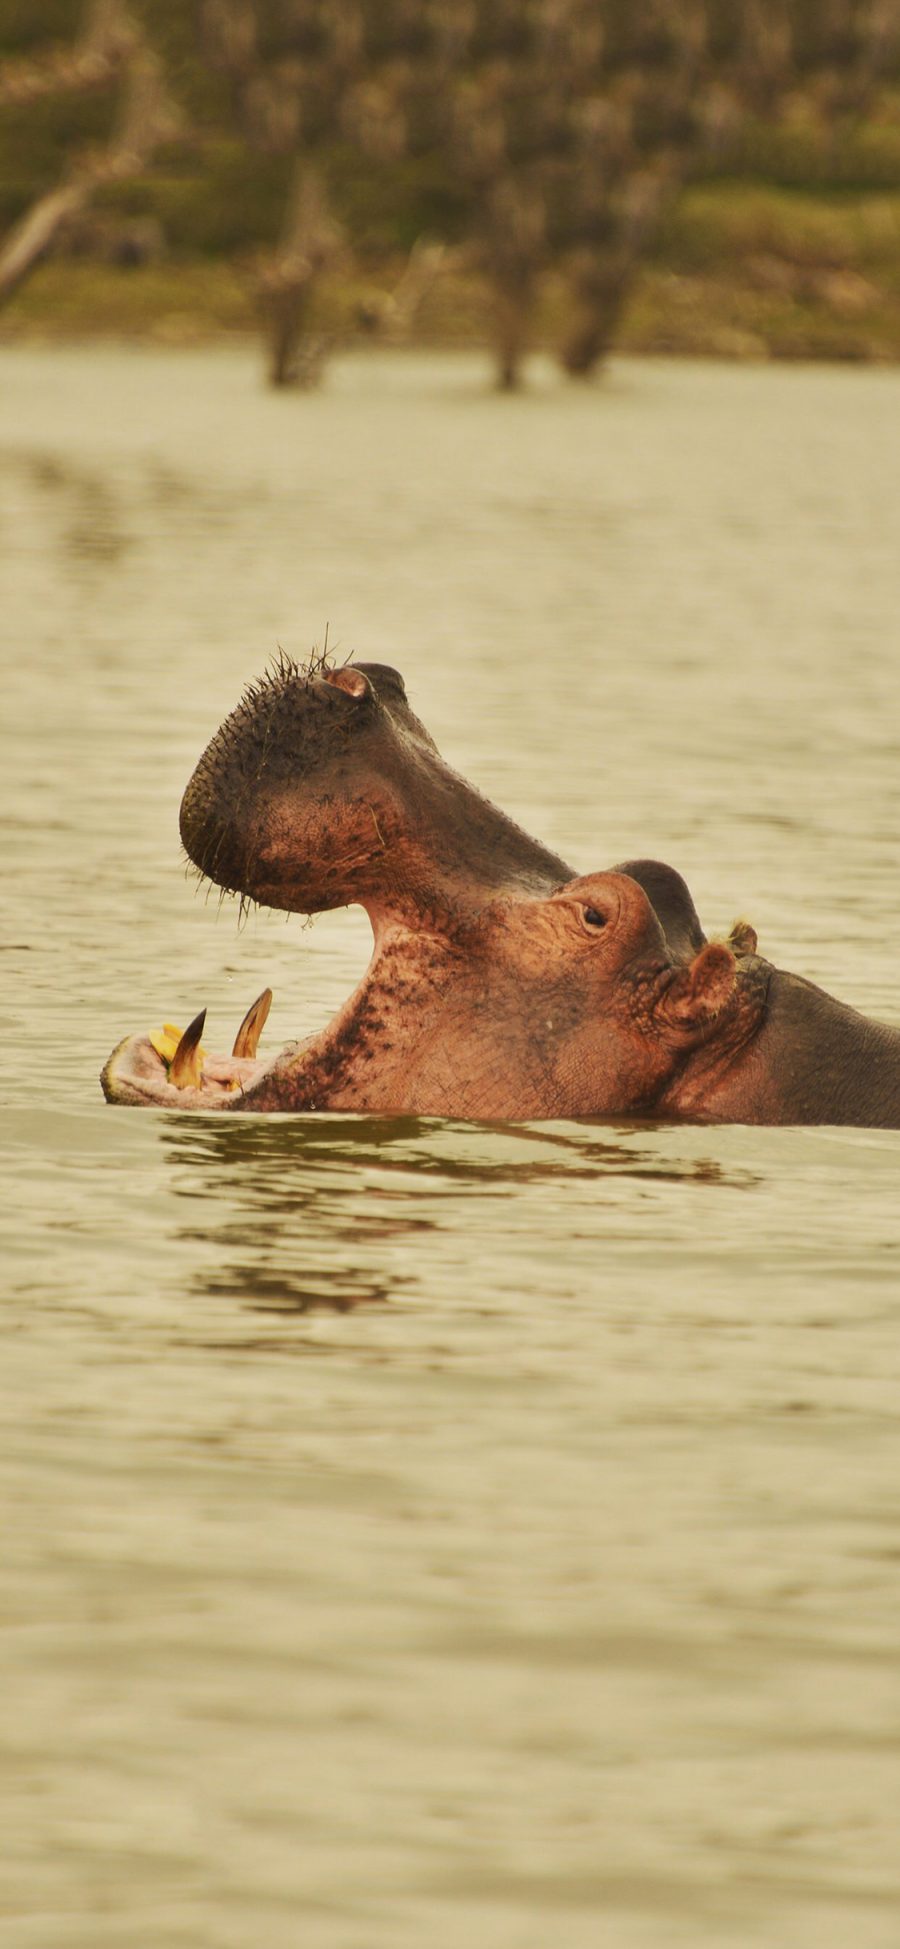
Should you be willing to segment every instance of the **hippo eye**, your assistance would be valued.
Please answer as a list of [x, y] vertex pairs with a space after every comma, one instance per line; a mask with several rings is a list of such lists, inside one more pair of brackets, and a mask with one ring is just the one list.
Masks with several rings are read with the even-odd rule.
[[607, 923], [607, 917], [594, 907], [588, 906], [583, 907], [583, 918], [586, 924], [592, 928], [603, 928]]

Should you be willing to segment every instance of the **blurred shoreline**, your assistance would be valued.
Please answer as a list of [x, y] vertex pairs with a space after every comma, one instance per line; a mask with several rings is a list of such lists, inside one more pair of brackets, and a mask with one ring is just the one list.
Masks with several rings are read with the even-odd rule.
[[[900, 193], [886, 192], [851, 198], [736, 184], [698, 187], [686, 193], [645, 266], [618, 331], [616, 352], [730, 359], [815, 359], [887, 363], [900, 361]], [[189, 346], [260, 333], [253, 265], [208, 255], [168, 257], [131, 265], [74, 256], [55, 256], [42, 264], [0, 317], [0, 342], [110, 337]], [[322, 274], [313, 296], [308, 328], [335, 343], [392, 342], [365, 325], [402, 274], [404, 259], [394, 262], [381, 256], [369, 266], [358, 258]], [[414, 329], [401, 342], [432, 347], [475, 346], [489, 342], [487, 287], [477, 274], [453, 266], [436, 279], [417, 312]], [[544, 280], [535, 320], [534, 348], [552, 350], [562, 336], [568, 300], [563, 280], [551, 273]]]

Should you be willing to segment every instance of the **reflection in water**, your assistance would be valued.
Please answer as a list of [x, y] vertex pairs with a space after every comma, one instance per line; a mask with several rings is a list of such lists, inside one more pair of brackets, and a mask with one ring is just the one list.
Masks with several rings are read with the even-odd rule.
[[112, 475], [80, 465], [72, 457], [63, 461], [58, 454], [39, 452], [4, 455], [5, 467], [17, 465], [34, 489], [51, 503], [53, 513], [59, 523], [59, 543], [61, 552], [76, 567], [86, 561], [103, 564], [116, 561], [135, 545], [135, 537], [123, 520], [121, 488]]
[[189, 1117], [164, 1119], [161, 1142], [176, 1172], [175, 1197], [203, 1202], [204, 1228], [189, 1223], [179, 1230], [184, 1240], [203, 1240], [210, 1249], [195, 1286], [210, 1296], [234, 1295], [253, 1311], [287, 1313], [326, 1307], [341, 1311], [415, 1289], [414, 1274], [385, 1270], [386, 1249], [422, 1235], [459, 1226], [459, 1200], [503, 1199], [534, 1186], [619, 1179], [748, 1189], [758, 1182], [753, 1172], [707, 1155], [672, 1154], [671, 1144], [653, 1144], [654, 1125], [621, 1126], [617, 1141], [594, 1134], [598, 1126], [483, 1125], [410, 1117], [310, 1116], [232, 1119]]
[[[362, 1165], [425, 1174], [468, 1183], [522, 1183], [556, 1177], [599, 1177], [612, 1174], [748, 1186], [758, 1181], [754, 1172], [724, 1164], [720, 1157], [681, 1155], [675, 1147], [655, 1150], [649, 1141], [657, 1131], [668, 1135], [694, 1127], [634, 1120], [602, 1123], [584, 1120], [563, 1126], [542, 1123], [494, 1124], [410, 1116], [306, 1115], [180, 1117], [169, 1112], [162, 1127], [163, 1144], [173, 1157], [194, 1163], [200, 1158], [217, 1165], [255, 1166], [255, 1183], [266, 1185], [268, 1172], [309, 1162], [318, 1170], [358, 1171]], [[615, 1130], [619, 1141], [594, 1136], [592, 1132]]]
[[[7, 476], [18, 474], [33, 494], [34, 506], [69, 574], [112, 567], [134, 552], [145, 549], [159, 515], [200, 532], [234, 524], [247, 509], [244, 490], [230, 490], [222, 481], [200, 480], [151, 455], [140, 465], [90, 466], [71, 453], [11, 448], [0, 451], [0, 465]], [[267, 497], [265, 481], [256, 484], [254, 500], [258, 508]]]

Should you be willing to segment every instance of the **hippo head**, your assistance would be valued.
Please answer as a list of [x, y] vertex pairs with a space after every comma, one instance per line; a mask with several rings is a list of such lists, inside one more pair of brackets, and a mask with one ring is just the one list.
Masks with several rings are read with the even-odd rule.
[[732, 936], [732, 943], [710, 942], [678, 958], [644, 887], [622, 870], [571, 879], [546, 900], [496, 904], [482, 915], [480, 960], [483, 970], [480, 992], [481, 1032], [472, 1038], [470, 1102], [489, 1100], [474, 1045], [493, 1041], [504, 1050], [504, 1072], [493, 1081], [489, 1107], [471, 1114], [554, 1116], [679, 1114], [681, 1094], [708, 1063], [717, 1068], [752, 1032], [757, 1023], [761, 985], [753, 971], [762, 966], [745, 953], [756, 942], [751, 929]]
[[356, 902], [368, 909], [375, 938], [373, 959], [359, 987], [324, 1031], [262, 1062], [256, 1052], [270, 997], [267, 990], [242, 1023], [231, 1056], [203, 1059], [199, 1046], [202, 1015], [184, 1033], [170, 1028], [125, 1040], [106, 1064], [102, 1085], [110, 1100], [184, 1109], [385, 1111], [503, 1119], [601, 1114], [677, 1114], [687, 1078], [700, 1064], [725, 1056], [748, 1031], [753, 1015], [748, 941], [707, 945], [685, 884], [673, 870], [651, 860], [581, 879], [448, 768], [410, 708], [398, 673], [381, 665], [297, 666], [285, 662], [248, 692], [206, 749], [185, 792], [180, 825], [187, 853], [203, 875], [242, 898], [304, 914]]

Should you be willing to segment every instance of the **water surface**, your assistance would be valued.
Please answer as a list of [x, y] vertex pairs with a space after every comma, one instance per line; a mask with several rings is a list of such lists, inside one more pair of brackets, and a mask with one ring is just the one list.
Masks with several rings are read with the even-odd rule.
[[204, 741], [279, 645], [300, 657], [328, 631], [340, 652], [394, 662], [447, 758], [583, 872], [654, 852], [685, 873], [710, 932], [746, 914], [771, 956], [900, 1025], [898, 374], [622, 363], [594, 389], [566, 388], [540, 366], [524, 399], [492, 399], [477, 359], [381, 357], [341, 361], [317, 397], [267, 396], [250, 355], [15, 350], [0, 358], [0, 560], [4, 665], [4, 1552], [9, 1804], [0, 1891], [11, 1942], [37, 1948], [397, 1949], [475, 1941], [484, 1949], [774, 1945], [892, 1949], [899, 1938], [898, 1799], [900, 1133], [590, 1125], [506, 1127], [324, 1117], [227, 1121], [106, 1109], [96, 1075], [122, 1034], [207, 1008], [220, 1047], [265, 982], [276, 992], [264, 1049], [324, 1022], [365, 965], [368, 925], [356, 914], [303, 924], [206, 902], [185, 876], [176, 837], [179, 795]]

